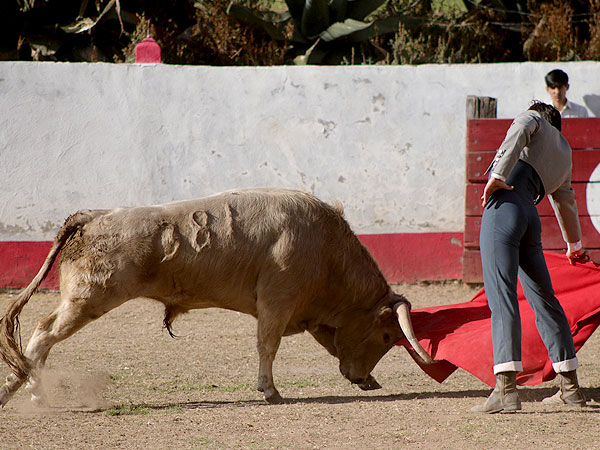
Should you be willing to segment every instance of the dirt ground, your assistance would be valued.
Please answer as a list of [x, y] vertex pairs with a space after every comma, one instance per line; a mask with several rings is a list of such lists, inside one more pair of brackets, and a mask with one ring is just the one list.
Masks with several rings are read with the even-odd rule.
[[[99, 319], [53, 349], [48, 360], [47, 380], [52, 407], [42, 410], [33, 408], [23, 388], [0, 413], [0, 449], [312, 449], [499, 449], [526, 448], [585, 449], [600, 448], [600, 333], [595, 333], [578, 354], [582, 365], [578, 375], [590, 405], [585, 408], [551, 409], [540, 404], [541, 399], [555, 391], [556, 381], [541, 386], [520, 388], [524, 411], [515, 414], [475, 415], [468, 410], [485, 399], [491, 389], [473, 376], [459, 369], [441, 385], [424, 374], [401, 347], [393, 348], [380, 362], [372, 373], [384, 388], [366, 393], [347, 382], [338, 371], [337, 362], [307, 334], [284, 338], [274, 366], [275, 381], [286, 403], [269, 406], [255, 389], [258, 362], [255, 346], [255, 320], [249, 316], [218, 309], [194, 311], [175, 322], [174, 330], [180, 337], [173, 340], [162, 327], [162, 306], [147, 300], [134, 300]], [[450, 282], [438, 284], [419, 284], [395, 286], [417, 307], [455, 303], [470, 300], [478, 288]], [[24, 341], [29, 337], [35, 321], [52, 310], [59, 298], [57, 293], [37, 293], [23, 311], [21, 323]], [[0, 309], [3, 313], [14, 293], [0, 294]], [[9, 373], [6, 366], [1, 367], [0, 376]]]

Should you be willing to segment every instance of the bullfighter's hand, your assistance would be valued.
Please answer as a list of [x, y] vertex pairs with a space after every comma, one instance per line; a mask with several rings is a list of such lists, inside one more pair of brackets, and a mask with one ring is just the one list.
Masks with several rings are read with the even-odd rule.
[[585, 263], [590, 261], [590, 257], [589, 253], [586, 249], [582, 248], [575, 251], [571, 251], [567, 250], [566, 255], [571, 265], [575, 265], [578, 263]]
[[496, 191], [500, 189], [512, 190], [514, 187], [507, 184], [503, 181], [494, 177], [490, 177], [485, 187], [482, 197], [481, 196], [482, 202], [482, 206], [485, 207], [490, 196]]

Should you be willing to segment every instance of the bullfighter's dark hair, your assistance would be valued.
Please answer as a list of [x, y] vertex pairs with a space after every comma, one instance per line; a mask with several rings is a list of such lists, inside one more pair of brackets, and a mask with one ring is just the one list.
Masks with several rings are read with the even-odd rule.
[[560, 131], [561, 131], [561, 116], [559, 111], [553, 106], [540, 101], [535, 100], [528, 109], [530, 110], [538, 111], [537, 112], [552, 125]]

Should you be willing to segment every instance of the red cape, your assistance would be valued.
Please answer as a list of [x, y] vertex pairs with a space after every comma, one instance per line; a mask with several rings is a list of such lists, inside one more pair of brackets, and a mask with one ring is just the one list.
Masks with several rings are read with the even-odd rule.
[[[412, 310], [411, 317], [415, 332], [422, 346], [437, 361], [430, 365], [420, 364], [408, 342], [404, 339], [396, 344], [405, 346], [422, 369], [431, 377], [441, 383], [459, 367], [467, 371], [492, 387], [496, 384], [493, 372], [493, 353], [492, 346], [490, 312], [483, 288], [470, 302]], [[545, 252], [545, 256], [556, 295], [566, 313], [574, 340], [576, 350], [580, 349], [600, 323], [600, 267], [596, 267], [594, 263], [578, 264], [572, 267], [565, 256], [557, 253]], [[516, 377], [519, 385], [537, 385], [552, 379], [556, 376], [547, 352], [535, 325], [535, 316], [524, 296], [519, 282], [518, 297], [522, 326], [522, 361], [524, 370]]]

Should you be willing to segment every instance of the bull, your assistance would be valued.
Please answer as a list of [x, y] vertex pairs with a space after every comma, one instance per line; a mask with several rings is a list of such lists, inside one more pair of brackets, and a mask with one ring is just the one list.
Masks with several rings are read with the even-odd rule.
[[[204, 198], [152, 206], [80, 211], [69, 217], [60, 229], [40, 270], [31, 282], [9, 306], [0, 323], [0, 356], [12, 369], [0, 391], [0, 404], [4, 406], [25, 381], [35, 403], [45, 403], [40, 375], [51, 348], [89, 323], [131, 299], [145, 297], [164, 304], [164, 326], [172, 336], [172, 322], [179, 315], [193, 309], [215, 307], [246, 313], [257, 319], [258, 387], [269, 404], [283, 401], [273, 382], [272, 365], [282, 337], [307, 331], [332, 355], [339, 359], [339, 368], [344, 377], [364, 390], [381, 388], [370, 372], [382, 357], [405, 335], [425, 363], [432, 359], [419, 344], [412, 328], [409, 302], [391, 289], [374, 260], [344, 219], [341, 205], [330, 205], [305, 192], [267, 188], [231, 191]], [[61, 300], [54, 312], [39, 321], [23, 353], [19, 344], [19, 314], [48, 273], [60, 253], [58, 268]]]

